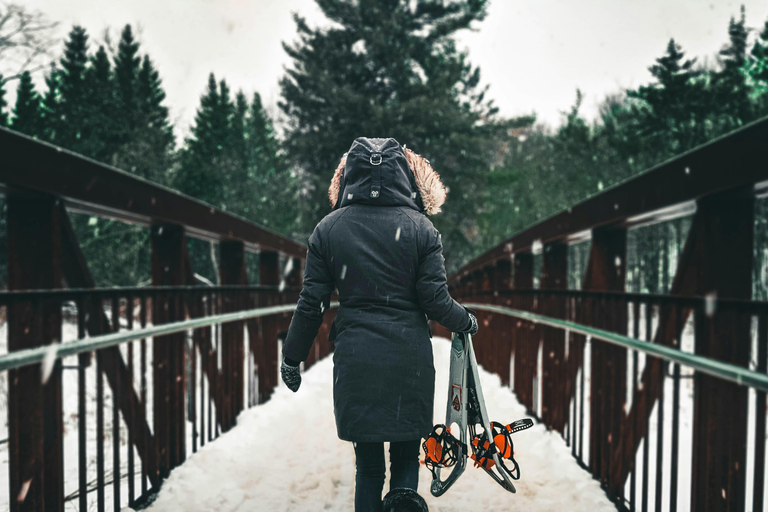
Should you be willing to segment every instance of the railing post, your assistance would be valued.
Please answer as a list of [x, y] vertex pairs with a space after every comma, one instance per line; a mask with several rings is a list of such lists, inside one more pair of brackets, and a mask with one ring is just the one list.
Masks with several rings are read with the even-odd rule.
[[[259, 322], [260, 328], [260, 345], [257, 357], [259, 376], [259, 404], [268, 400], [277, 384], [278, 358], [277, 324], [274, 318], [268, 317], [261, 317]], [[260, 286], [279, 286], [280, 278], [279, 254], [273, 251], [261, 251], [259, 256]], [[258, 300], [258, 307], [266, 307], [274, 304], [276, 292], [260, 292]]]
[[[590, 464], [594, 476], [609, 485], [609, 493], [616, 498], [623, 487], [623, 482], [610, 480], [610, 468], [612, 451], [617, 446], [622, 434], [621, 426], [625, 411], [624, 405], [626, 397], [626, 351], [618, 347], [594, 340], [591, 345], [590, 436]], [[625, 291], [626, 228], [605, 227], [593, 230], [591, 250], [583, 283], [583, 291]], [[592, 317], [599, 319], [597, 327], [624, 334], [627, 328], [626, 311], [618, 308], [597, 311]], [[569, 376], [574, 379], [582, 363], [584, 337], [575, 336], [573, 365], [569, 364], [570, 369]], [[585, 310], [580, 320], [587, 323]], [[589, 308], [596, 308], [594, 301], [590, 300]]]
[[[243, 408], [244, 383], [243, 378], [244, 348], [244, 322], [229, 322], [221, 326], [221, 343], [222, 375], [225, 410], [223, 417], [222, 431], [227, 431], [236, 424], [236, 418]], [[219, 273], [221, 285], [248, 285], [245, 262], [245, 251], [243, 241], [223, 241], [219, 244], [220, 254]], [[244, 309], [244, 295], [236, 293], [222, 295], [222, 313], [232, 312]]]
[[[496, 350], [494, 356], [496, 359], [496, 368], [504, 386], [510, 386], [510, 359], [513, 348], [512, 341], [512, 328], [514, 319], [506, 315], [495, 315], [493, 318], [494, 326], [493, 330], [496, 343]], [[495, 304], [501, 304], [503, 297], [502, 292], [507, 291], [511, 288], [512, 280], [512, 262], [508, 259], [503, 259], [496, 262], [495, 268], [491, 282], [492, 291], [494, 295], [491, 302]]]
[[[515, 347], [515, 391], [521, 402], [528, 410], [533, 410], [533, 379], [536, 373], [537, 355], [533, 347], [538, 346], [532, 323], [518, 320], [516, 324], [514, 341]], [[533, 253], [515, 253], [514, 263], [513, 290], [533, 290]], [[526, 295], [517, 295], [513, 308], [529, 311], [532, 311], [532, 296]]]
[[[63, 477], [61, 360], [57, 360], [46, 383], [41, 382], [41, 365], [37, 364], [8, 372], [8, 414], [10, 498], [10, 511], [63, 511]], [[62, 283], [61, 253], [60, 209], [54, 197], [12, 192], [8, 195], [7, 219], [8, 257], [8, 283], [11, 290], [60, 288]], [[8, 351], [35, 347], [61, 341], [61, 305], [56, 300], [11, 302], [8, 307]]]
[[[185, 355], [186, 333], [178, 333], [153, 338], [154, 428], [158, 458], [158, 467], [161, 478], [167, 477], [171, 470], [185, 460], [186, 440], [185, 423]], [[185, 268], [186, 237], [183, 226], [169, 224], [155, 224], [151, 230], [152, 256], [152, 286], [180, 286], [184, 284], [186, 275]], [[152, 301], [152, 323], [156, 325], [182, 320], [184, 314], [180, 295], [156, 293]]]
[[[746, 455], [748, 396], [748, 388], [697, 373], [694, 385], [693, 466], [691, 509], [699, 511], [745, 510]], [[717, 298], [751, 299], [752, 290], [752, 270], [754, 223], [754, 189], [750, 186], [703, 199], [698, 202], [699, 232], [697, 286], [699, 294], [715, 293]], [[709, 317], [700, 310], [696, 312], [696, 354], [743, 366], [748, 366], [751, 348], [750, 318], [735, 311], [719, 311], [715, 310]]]
[[[541, 326], [541, 331], [543, 343], [542, 382], [542, 419], [553, 429], [564, 435], [565, 415], [568, 406], [565, 397], [565, 349], [564, 330]], [[541, 290], [567, 289], [567, 266], [568, 246], [562, 243], [546, 244], [543, 251], [541, 286]], [[565, 310], [563, 297], [553, 296], [546, 300], [547, 305], [546, 314], [554, 318], [564, 318]]]

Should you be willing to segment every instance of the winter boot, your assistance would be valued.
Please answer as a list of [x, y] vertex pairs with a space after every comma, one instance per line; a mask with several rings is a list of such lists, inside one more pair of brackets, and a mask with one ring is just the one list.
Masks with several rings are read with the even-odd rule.
[[414, 490], [407, 488], [397, 488], [390, 491], [384, 498], [382, 512], [428, 512], [428, 508], [424, 499]]

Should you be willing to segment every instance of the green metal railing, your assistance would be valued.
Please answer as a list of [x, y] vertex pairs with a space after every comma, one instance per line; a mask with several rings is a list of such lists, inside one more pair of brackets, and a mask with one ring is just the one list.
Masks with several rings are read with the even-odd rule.
[[[94, 351], [141, 339], [177, 333], [213, 325], [245, 320], [296, 310], [297, 304], [291, 304], [253, 309], [198, 318], [135, 330], [118, 332], [94, 337], [16, 351], [0, 356], [0, 371], [15, 369], [42, 362], [47, 359], [56, 359]], [[339, 302], [331, 302], [329, 307], [337, 307]]]
[[636, 350], [661, 359], [693, 368], [703, 373], [735, 383], [768, 392], [768, 375], [730, 364], [721, 362], [661, 345], [639, 340], [635, 338], [580, 324], [570, 321], [557, 319], [521, 310], [500, 306], [477, 303], [465, 303], [465, 307], [508, 315], [535, 323], [568, 330], [574, 332], [595, 338], [632, 350]]

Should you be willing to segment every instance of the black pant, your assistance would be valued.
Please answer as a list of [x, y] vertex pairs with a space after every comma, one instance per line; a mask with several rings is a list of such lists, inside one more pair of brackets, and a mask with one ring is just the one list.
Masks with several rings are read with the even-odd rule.
[[[385, 476], [384, 445], [381, 441], [371, 443], [354, 443], [356, 456], [355, 512], [382, 512], [382, 493]], [[390, 489], [401, 488], [409, 488], [417, 491], [418, 481], [420, 439], [416, 440], [390, 443]]]

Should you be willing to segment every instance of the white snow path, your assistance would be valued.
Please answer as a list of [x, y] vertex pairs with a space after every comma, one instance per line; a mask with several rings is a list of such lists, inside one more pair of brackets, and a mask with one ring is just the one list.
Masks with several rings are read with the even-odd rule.
[[[295, 395], [281, 385], [268, 403], [241, 413], [235, 428], [190, 457], [186, 463], [172, 472], [149, 511], [161, 512], [331, 511], [353, 511], [354, 481], [354, 451], [351, 443], [339, 440], [336, 435], [332, 397], [332, 360], [326, 357], [304, 374], [301, 389]], [[516, 482], [517, 494], [513, 495], [504, 490], [487, 475], [469, 464], [465, 472], [445, 495], [437, 499], [428, 492], [431, 476], [425, 467], [420, 468], [419, 492], [426, 499], [431, 512], [465, 512], [469, 510], [525, 510], [529, 512], [561, 510], [598, 512], [615, 510], [595, 480], [578, 466], [559, 435], [546, 430], [542, 424], [514, 435], [516, 456], [521, 468], [522, 479]], [[508, 388], [503, 387], [499, 378], [481, 369], [479, 374], [491, 418], [507, 423], [525, 416], [525, 411]], [[434, 343], [436, 378], [435, 422], [445, 421], [450, 343], [445, 338], [435, 338]], [[390, 489], [386, 481], [384, 493]]]

